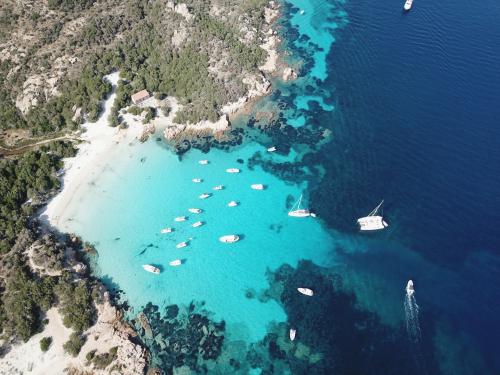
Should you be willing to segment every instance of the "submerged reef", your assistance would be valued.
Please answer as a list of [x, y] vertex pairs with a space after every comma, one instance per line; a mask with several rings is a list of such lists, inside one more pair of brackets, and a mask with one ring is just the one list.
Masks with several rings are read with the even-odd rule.
[[162, 314], [158, 306], [148, 303], [136, 318], [132, 320], [142, 342], [147, 346], [151, 353], [151, 365], [168, 374], [173, 373], [175, 369], [183, 368], [195, 373], [206, 373], [204, 362], [217, 359], [220, 355], [224, 339], [225, 321], [215, 322], [209, 318], [209, 313], [202, 308], [203, 303], [193, 303], [186, 307], [177, 305], [166, 306]]

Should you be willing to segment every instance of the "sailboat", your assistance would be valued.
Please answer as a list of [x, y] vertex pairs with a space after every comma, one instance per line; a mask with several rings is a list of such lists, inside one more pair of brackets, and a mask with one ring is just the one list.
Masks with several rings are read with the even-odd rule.
[[291, 210], [289, 211], [288, 215], [292, 217], [299, 217], [301, 218], [310, 216], [311, 214], [308, 209], [301, 209], [300, 206], [302, 198], [302, 195], [301, 195], [297, 203], [293, 205]]
[[144, 270], [151, 273], [158, 274], [161, 272], [160, 269], [152, 265], [146, 264], [142, 266]]
[[383, 199], [378, 206], [371, 212], [365, 217], [359, 218], [357, 221], [360, 227], [360, 231], [369, 231], [380, 230], [388, 227], [388, 223], [384, 221], [382, 216], [378, 214], [378, 212], [384, 202]]

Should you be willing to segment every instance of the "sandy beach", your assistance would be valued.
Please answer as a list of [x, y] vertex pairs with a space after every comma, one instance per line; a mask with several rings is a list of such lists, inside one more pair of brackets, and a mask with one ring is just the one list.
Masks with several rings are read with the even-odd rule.
[[[137, 142], [137, 138], [141, 135], [144, 127], [140, 122], [128, 121], [129, 127], [125, 129], [109, 127], [108, 122], [108, 117], [111, 111], [116, 95], [114, 91], [104, 103], [104, 110], [97, 122], [93, 123], [86, 123], [82, 125], [85, 131], [80, 138], [84, 141], [78, 147], [78, 154], [74, 157], [65, 159], [65, 171], [63, 179], [63, 189], [50, 202], [41, 216], [57, 229], [64, 229], [64, 220], [68, 219], [64, 212], [76, 195], [84, 194], [85, 190], [106, 168], [110, 166], [117, 155], [123, 151], [123, 146], [128, 145], [132, 142]], [[115, 72], [105, 77], [115, 88], [119, 79], [119, 73]]]

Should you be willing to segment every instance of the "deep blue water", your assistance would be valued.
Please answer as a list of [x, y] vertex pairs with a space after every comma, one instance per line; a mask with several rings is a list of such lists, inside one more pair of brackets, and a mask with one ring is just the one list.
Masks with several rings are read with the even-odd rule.
[[[338, 5], [348, 14], [349, 24], [335, 31], [336, 40], [327, 57], [328, 78], [317, 82], [313, 91], [323, 91], [335, 104], [337, 110], [329, 112], [315, 106], [310, 114], [312, 126], [326, 126], [332, 130], [334, 138], [313, 157], [326, 168], [326, 176], [311, 194], [312, 203], [332, 227], [348, 232], [355, 231], [351, 218], [367, 211], [383, 197], [386, 201], [386, 214], [391, 226], [387, 233], [378, 235], [378, 241], [362, 255], [349, 256], [350, 266], [359, 271], [396, 281], [412, 277], [417, 286], [421, 311], [450, 321], [456, 331], [471, 337], [492, 373], [500, 372], [500, 362], [496, 355], [499, 330], [500, 234], [498, 228], [500, 221], [500, 73], [500, 3], [491, 0], [479, 3], [446, 1], [434, 2], [415, 1], [412, 12], [402, 14], [400, 1], [376, 2], [361, 0]], [[297, 50], [298, 54], [307, 59], [307, 51]]]

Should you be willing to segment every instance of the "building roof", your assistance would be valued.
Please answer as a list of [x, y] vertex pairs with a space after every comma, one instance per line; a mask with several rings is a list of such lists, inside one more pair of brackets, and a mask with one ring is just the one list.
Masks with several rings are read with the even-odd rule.
[[136, 93], [131, 96], [132, 101], [135, 102], [141, 101], [150, 97], [150, 95], [148, 91], [146, 90], [142, 90]]

